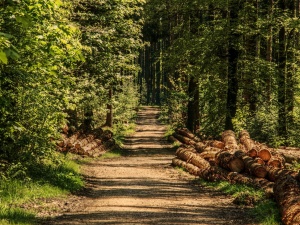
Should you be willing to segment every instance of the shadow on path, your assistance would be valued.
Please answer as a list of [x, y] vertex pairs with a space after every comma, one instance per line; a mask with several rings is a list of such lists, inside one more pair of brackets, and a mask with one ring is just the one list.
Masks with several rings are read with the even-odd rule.
[[252, 224], [246, 209], [241, 209], [232, 204], [232, 200], [221, 194], [204, 187], [199, 186], [192, 176], [174, 169], [170, 164], [175, 151], [172, 147], [164, 138], [166, 127], [157, 122], [159, 111], [156, 107], [145, 107], [139, 112], [136, 133], [126, 139], [124, 149], [128, 153], [123, 157], [91, 162], [84, 167], [87, 187], [81, 194], [83, 198], [78, 206], [72, 208], [72, 202], [67, 203], [71, 206], [62, 215], [44, 220], [40, 224], [70, 224], [74, 225], [85, 224], [93, 225], [100, 224], [171, 224], [198, 224], [202, 225], [221, 224]]

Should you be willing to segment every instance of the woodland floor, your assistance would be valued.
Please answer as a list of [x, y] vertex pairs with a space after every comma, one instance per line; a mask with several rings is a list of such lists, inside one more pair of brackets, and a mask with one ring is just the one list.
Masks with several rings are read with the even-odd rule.
[[[138, 115], [136, 132], [126, 139], [124, 149], [125, 155], [118, 158], [98, 160], [94, 160], [83, 165], [83, 171], [86, 181], [86, 188], [78, 195], [71, 195], [67, 200], [53, 199], [44, 203], [43, 209], [39, 209], [39, 215], [42, 219], [38, 224], [59, 224], [79, 225], [87, 224], [91, 225], [102, 224], [171, 224], [198, 224], [202, 225], [221, 224], [252, 225], [257, 224], [249, 214], [249, 208], [237, 206], [232, 203], [233, 199], [216, 191], [201, 186], [195, 181], [195, 177], [172, 167], [170, 162], [174, 156], [175, 151], [169, 143], [164, 140], [165, 126], [158, 123], [159, 108], [151, 107], [143, 107]], [[48, 209], [52, 209], [50, 214]]]

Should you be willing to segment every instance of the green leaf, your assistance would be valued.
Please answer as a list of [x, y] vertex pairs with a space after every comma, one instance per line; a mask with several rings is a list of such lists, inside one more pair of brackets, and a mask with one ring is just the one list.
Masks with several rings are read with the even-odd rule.
[[8, 62], [8, 60], [5, 52], [1, 51], [0, 54], [0, 61], [2, 61], [2, 63], [7, 64]]
[[0, 32], [0, 36], [4, 37], [8, 39], [14, 37], [11, 35], [6, 33]]

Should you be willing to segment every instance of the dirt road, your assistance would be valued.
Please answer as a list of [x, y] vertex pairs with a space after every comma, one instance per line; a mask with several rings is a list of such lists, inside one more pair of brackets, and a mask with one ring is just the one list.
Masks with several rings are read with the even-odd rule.
[[244, 225], [256, 224], [251, 222], [251, 218], [247, 213], [247, 209], [242, 209], [232, 204], [232, 199], [217, 192], [200, 186], [195, 182], [194, 177], [170, 166], [171, 160], [174, 156], [174, 150], [163, 138], [166, 127], [157, 123], [158, 109], [154, 107], [144, 107], [139, 113], [137, 129], [135, 134], [127, 138], [124, 147], [127, 153], [124, 157], [91, 162], [84, 167], [84, 171], [87, 181], [87, 190], [83, 196], [71, 198], [63, 206], [63, 214], [44, 222], [47, 224], [89, 225], [104, 224], [171, 224], [198, 224], [202, 225], [221, 224], [239, 224]]

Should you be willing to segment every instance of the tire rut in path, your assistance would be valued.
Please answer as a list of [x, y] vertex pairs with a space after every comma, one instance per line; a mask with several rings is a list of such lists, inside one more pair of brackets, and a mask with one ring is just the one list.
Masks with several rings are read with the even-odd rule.
[[46, 221], [45, 224], [70, 224], [74, 225], [81, 224], [95, 225], [100, 224], [182, 224], [199, 224], [203, 225], [220, 224], [255, 224], [245, 209], [239, 208], [232, 204], [232, 199], [215, 191], [197, 185], [193, 176], [175, 169], [170, 164], [175, 151], [164, 139], [166, 127], [157, 122], [159, 111], [157, 107], [143, 107], [138, 115], [136, 132], [126, 139], [124, 147], [126, 152], [126, 156], [114, 159], [107, 159], [99, 161], [94, 161], [84, 166], [84, 172], [87, 182], [87, 191], [75, 204], [71, 200], [65, 204], [70, 206], [63, 214]]

